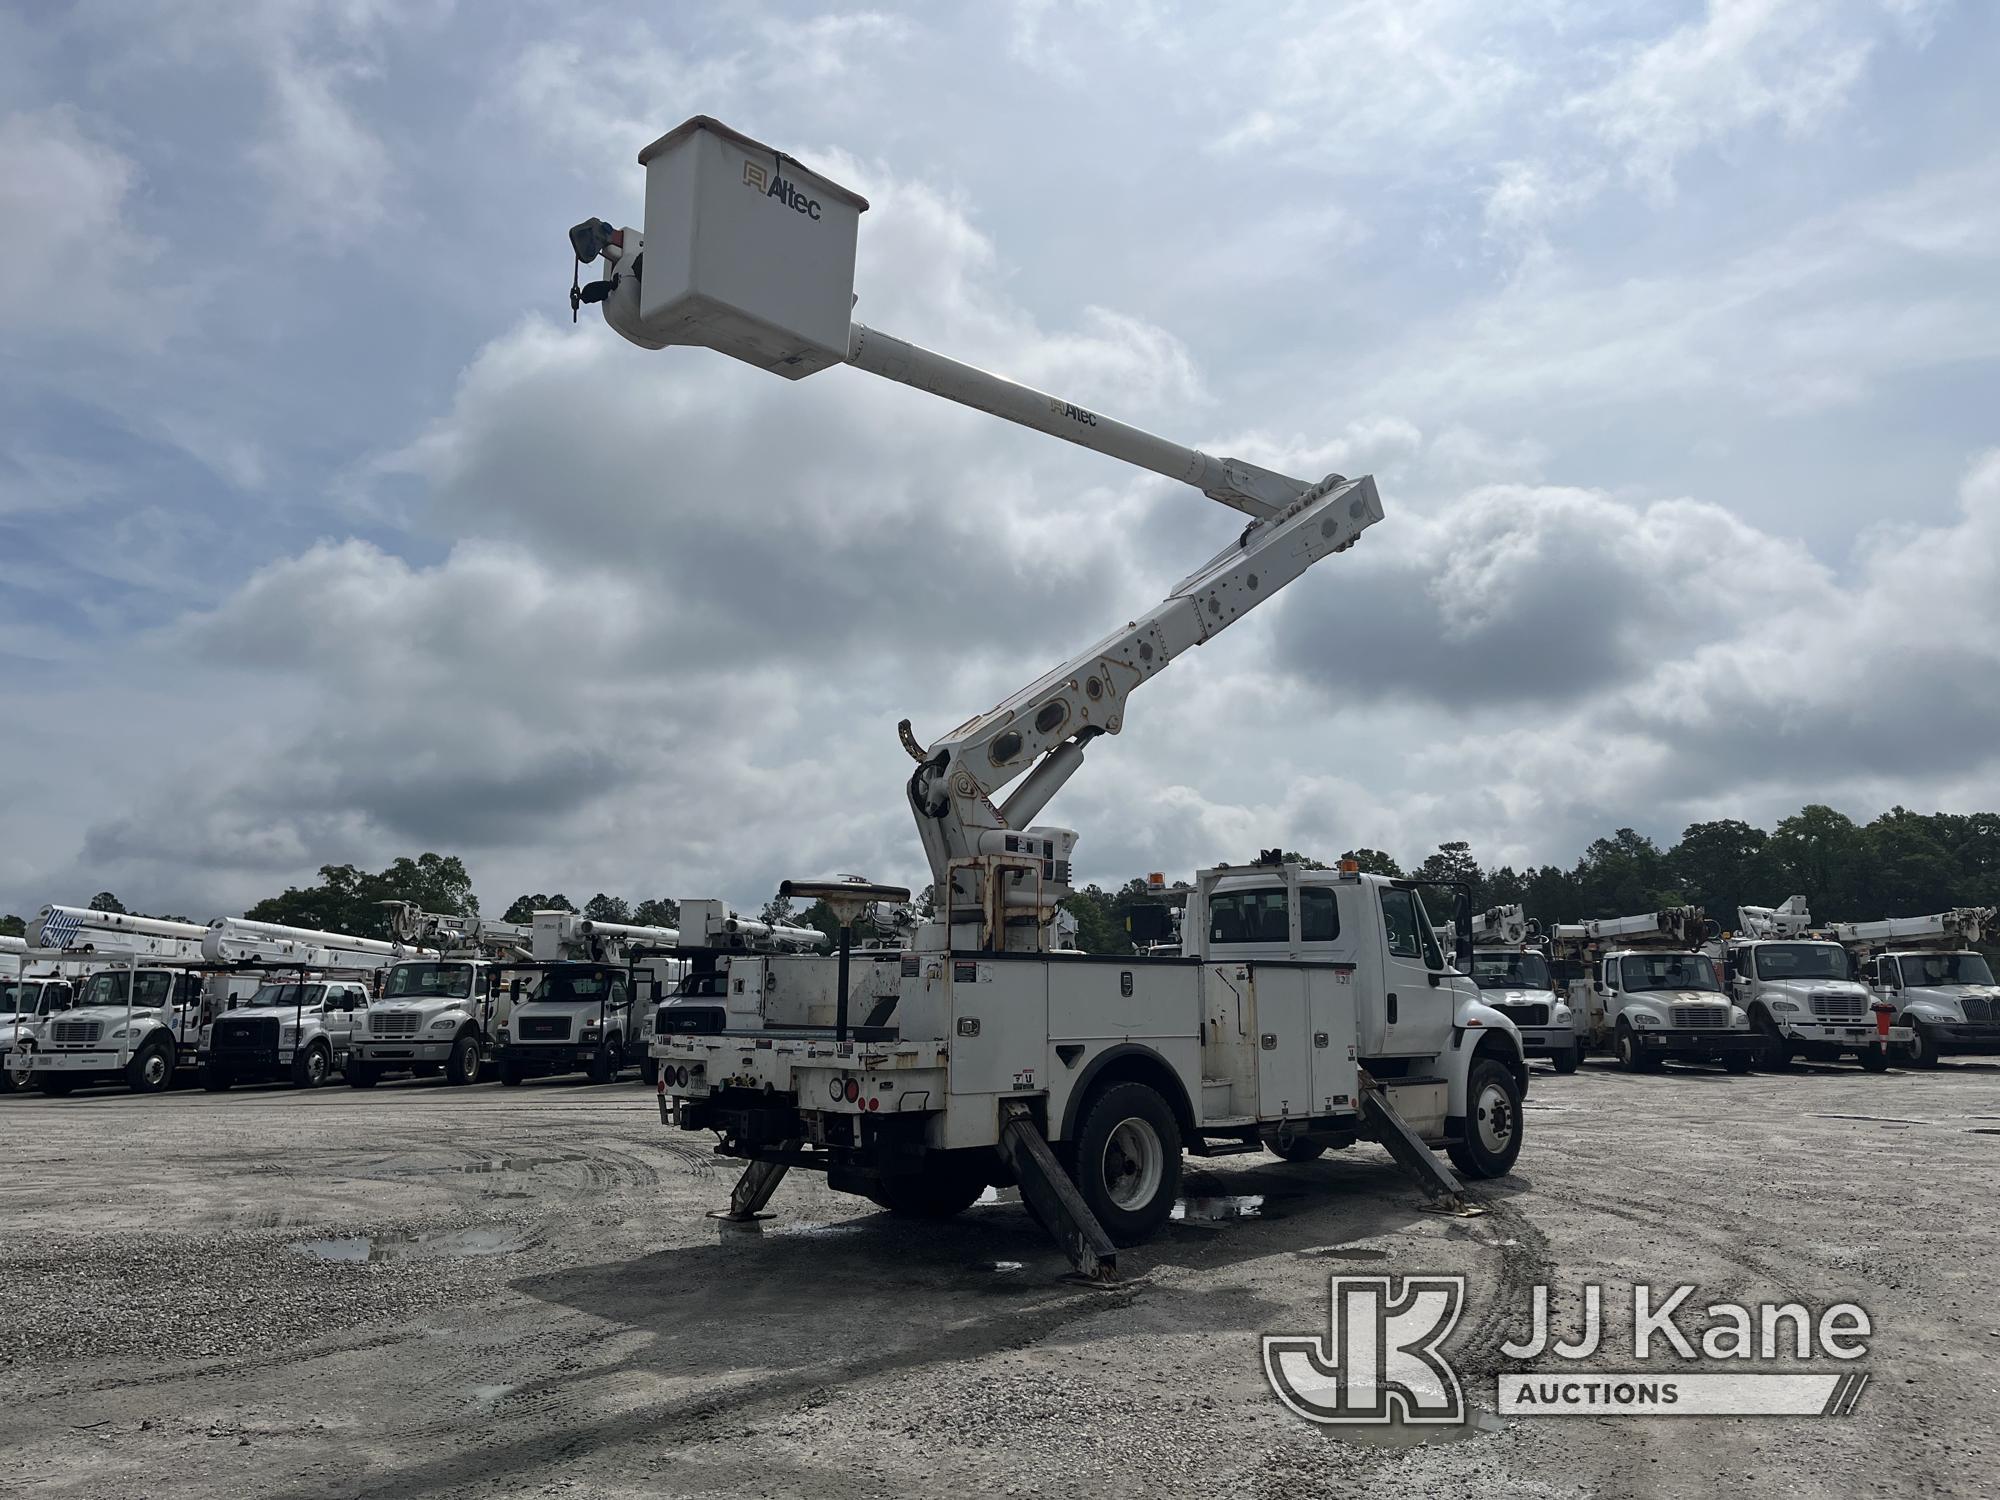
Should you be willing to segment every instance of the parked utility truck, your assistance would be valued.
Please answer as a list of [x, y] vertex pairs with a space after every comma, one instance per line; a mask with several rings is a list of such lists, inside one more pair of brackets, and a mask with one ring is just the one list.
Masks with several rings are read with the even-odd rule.
[[1551, 933], [1551, 953], [1566, 991], [1580, 1046], [1584, 1052], [1611, 1052], [1628, 1072], [1654, 1072], [1666, 1061], [1720, 1063], [1736, 1074], [1752, 1069], [1761, 1046], [1744, 1013], [1723, 991], [1713, 959], [1699, 950], [1709, 927], [1700, 907], [1675, 907], [1644, 914], [1555, 925]]
[[516, 1086], [530, 1078], [583, 1071], [593, 1083], [611, 1082], [629, 1064], [645, 1069], [651, 1017], [661, 995], [671, 993], [685, 963], [674, 954], [679, 944], [678, 930], [594, 920], [566, 910], [535, 911], [532, 920], [532, 964], [513, 966], [504, 972], [510, 1001], [507, 1019], [496, 1026], [498, 1076], [503, 1085]]
[[[720, 1152], [747, 1161], [730, 1213], [754, 1214], [790, 1167], [824, 1171], [831, 1186], [913, 1214], [956, 1213], [994, 1182], [1013, 1182], [1083, 1271], [1107, 1272], [1116, 1251], [1162, 1225], [1178, 1193], [1183, 1149], [1210, 1156], [1271, 1146], [1294, 1158], [1374, 1138], [1438, 1197], [1456, 1202], [1460, 1185], [1426, 1147], [1445, 1147], [1466, 1173], [1504, 1174], [1520, 1149], [1525, 1065], [1516, 1027], [1445, 961], [1414, 883], [1267, 860], [1200, 871], [1188, 901], [1182, 959], [1100, 958], [1058, 951], [1055, 930], [1077, 833], [1035, 821], [1098, 738], [1121, 732], [1131, 691], [1354, 540], [1382, 514], [1373, 479], [1329, 475], [1313, 483], [1173, 444], [1089, 408], [980, 371], [850, 320], [860, 195], [709, 118], [695, 117], [645, 149], [647, 234], [590, 219], [570, 232], [579, 263], [608, 266], [572, 303], [600, 303], [610, 327], [644, 348], [699, 344], [794, 379], [845, 362], [1182, 481], [1241, 515], [1238, 533], [1155, 606], [928, 746], [903, 721], [900, 741], [915, 763], [906, 790], [931, 872], [930, 919], [901, 956], [895, 998], [860, 1025], [850, 995], [852, 927], [871, 903], [907, 901], [908, 890], [849, 879], [785, 882], [781, 894], [828, 903], [842, 925], [832, 1027], [773, 1016], [785, 997], [767, 993], [754, 1025], [666, 1037], [660, 1051], [663, 1120], [720, 1136]], [[922, 621], [939, 641], [1005, 621]], [[975, 567], [976, 559], [936, 558], [938, 568]]]
[[238, 1082], [282, 1081], [299, 1088], [316, 1088], [347, 1066], [351, 1056], [353, 1032], [368, 1004], [373, 976], [400, 955], [395, 942], [235, 918], [212, 921], [202, 943], [205, 956], [214, 963], [267, 968], [266, 982], [239, 1005], [216, 1018], [203, 1032], [200, 1079], [209, 1091], [226, 1091]]
[[531, 926], [425, 911], [408, 902], [389, 902], [391, 931], [405, 954], [384, 971], [379, 995], [353, 1030], [346, 1080], [354, 1088], [373, 1088], [386, 1074], [405, 1073], [418, 1077], [443, 1076], [449, 1084], [461, 1086], [478, 1082], [497, 1043], [497, 1030], [507, 1019], [503, 972], [509, 963], [533, 962]]
[[1806, 897], [1795, 894], [1781, 907], [1740, 906], [1741, 930], [1710, 944], [1710, 952], [1724, 963], [1730, 992], [1759, 1035], [1763, 1065], [1781, 1071], [1798, 1058], [1835, 1062], [1850, 1055], [1867, 1071], [1882, 1072], [1912, 1044], [1908, 1024], [1883, 1025], [1868, 987], [1852, 977], [1847, 951], [1827, 933], [1814, 927]]
[[191, 1077], [198, 1065], [200, 1029], [231, 1000], [254, 991], [258, 978], [219, 971], [204, 955], [202, 944], [208, 928], [192, 923], [54, 905], [43, 908], [27, 927], [30, 954], [56, 962], [88, 961], [95, 969], [71, 1008], [49, 1019], [24, 1062], [42, 1092], [64, 1096], [80, 1085], [122, 1083], [136, 1092], [157, 1093], [171, 1086], [177, 1074]]
[[1570, 1005], [1555, 990], [1544, 940], [1519, 903], [1497, 906], [1475, 914], [1470, 922], [1473, 947], [1471, 974], [1484, 999], [1516, 1024], [1527, 1058], [1546, 1057], [1560, 1074], [1575, 1073], [1583, 1052]]
[[1891, 1007], [1892, 1025], [1910, 1031], [1904, 1054], [1913, 1065], [1930, 1069], [1947, 1055], [2000, 1053], [2000, 989], [1984, 956], [1974, 947], [2000, 930], [2000, 912], [1990, 907], [1960, 908], [1930, 915], [1834, 925], [1832, 935], [1847, 951], [1856, 974], [1878, 1003]]
[[24, 1064], [53, 1014], [72, 1008], [77, 987], [89, 974], [85, 967], [77, 963], [54, 964], [29, 960], [27, 939], [0, 936], [0, 1093], [10, 1093], [32, 1084], [32, 1069]]

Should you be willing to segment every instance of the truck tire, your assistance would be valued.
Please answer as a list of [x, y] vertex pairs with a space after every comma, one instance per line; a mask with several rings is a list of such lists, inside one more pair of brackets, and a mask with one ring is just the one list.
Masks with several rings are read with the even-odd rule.
[[896, 1215], [934, 1220], [948, 1219], [962, 1212], [980, 1197], [987, 1185], [984, 1173], [953, 1166], [939, 1166], [920, 1174], [904, 1175], [882, 1179], [869, 1189], [867, 1196], [880, 1207]]
[[1793, 1049], [1770, 1013], [1760, 1007], [1752, 1012], [1751, 1018], [1753, 1026], [1764, 1039], [1764, 1047], [1758, 1062], [1768, 1071], [1784, 1071], [1790, 1068], [1793, 1058]]
[[652, 1057], [649, 1052], [641, 1061], [640, 1067], [642, 1080], [648, 1086], [657, 1086], [659, 1079], [659, 1059]]
[[41, 1092], [51, 1097], [65, 1097], [72, 1093], [78, 1081], [75, 1076], [50, 1071], [40, 1077], [39, 1086]]
[[10, 1058], [7, 1063], [0, 1067], [0, 1096], [20, 1091], [25, 1091], [32, 1079], [32, 1071], [16, 1067]]
[[1325, 1153], [1326, 1145], [1306, 1138], [1297, 1138], [1283, 1143], [1272, 1140], [1265, 1142], [1266, 1148], [1288, 1163], [1306, 1163], [1317, 1159]]
[[1656, 1071], [1660, 1065], [1659, 1059], [1648, 1054], [1639, 1044], [1635, 1029], [1621, 1018], [1616, 1031], [1615, 1042], [1619, 1062], [1627, 1072], [1644, 1073]]
[[604, 1084], [613, 1081], [622, 1066], [622, 1051], [616, 1038], [608, 1038], [600, 1044], [587, 1069], [587, 1077], [592, 1084]]
[[1751, 1053], [1735, 1053], [1724, 1056], [1724, 1065], [1727, 1072], [1734, 1075], [1746, 1075], [1752, 1071], [1756, 1056]]
[[173, 1080], [175, 1061], [172, 1044], [149, 1040], [127, 1066], [125, 1076], [132, 1092], [148, 1094], [163, 1092], [170, 1088]]
[[1872, 1073], [1884, 1073], [1890, 1068], [1890, 1059], [1885, 1049], [1878, 1047], [1866, 1047], [1857, 1054], [1857, 1061], [1864, 1071]]
[[316, 1089], [326, 1082], [332, 1071], [330, 1052], [322, 1044], [315, 1043], [295, 1053], [291, 1071], [292, 1086], [301, 1089]]
[[1912, 1040], [1908, 1049], [1908, 1061], [1912, 1067], [1926, 1070], [1938, 1068], [1941, 1060], [1941, 1051], [1935, 1036], [1928, 1031], [1924, 1022], [1913, 1017], [1911, 1021]]
[[1094, 1098], [1084, 1112], [1075, 1145], [1074, 1174], [1079, 1191], [1115, 1245], [1135, 1245], [1154, 1234], [1168, 1218], [1178, 1193], [1181, 1177], [1181, 1134], [1173, 1113], [1159, 1093], [1145, 1084], [1127, 1082], [1110, 1085]]
[[1561, 1075], [1569, 1075], [1578, 1072], [1582, 1055], [1581, 1045], [1577, 1044], [1552, 1054], [1552, 1061], [1556, 1072]]
[[459, 1036], [445, 1065], [446, 1082], [453, 1086], [467, 1086], [479, 1081], [482, 1063], [479, 1039], [469, 1031]]
[[234, 1083], [233, 1075], [226, 1069], [211, 1062], [202, 1063], [199, 1069], [199, 1080], [203, 1089], [210, 1092], [221, 1092], [228, 1091]]
[[412, 1078], [433, 1078], [439, 1076], [445, 1065], [435, 1062], [418, 1062], [411, 1065], [409, 1070]]
[[1492, 1057], [1475, 1058], [1468, 1080], [1468, 1104], [1464, 1136], [1447, 1147], [1451, 1161], [1466, 1178], [1485, 1179], [1503, 1176], [1510, 1171], [1522, 1147], [1522, 1100], [1518, 1082], [1511, 1069]]
[[506, 1087], [518, 1087], [524, 1082], [526, 1076], [518, 1059], [511, 1054], [503, 1053], [497, 1062], [497, 1074], [499, 1082]]
[[379, 1082], [382, 1070], [380, 1064], [351, 1057], [345, 1069], [345, 1078], [351, 1088], [373, 1088]]

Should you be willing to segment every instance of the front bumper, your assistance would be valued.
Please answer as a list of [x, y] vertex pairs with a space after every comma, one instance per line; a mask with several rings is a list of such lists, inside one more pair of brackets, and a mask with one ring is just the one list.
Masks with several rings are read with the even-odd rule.
[[23, 1056], [15, 1066], [37, 1072], [112, 1073], [122, 1071], [131, 1061], [132, 1054], [116, 1049], [91, 1049], [70, 1051], [38, 1051]]
[[497, 1058], [502, 1063], [530, 1073], [565, 1072], [587, 1067], [595, 1061], [601, 1049], [600, 1041], [592, 1039], [588, 1041], [566, 1041], [543, 1043], [512, 1041], [497, 1049]]
[[352, 1053], [357, 1061], [388, 1066], [413, 1062], [444, 1062], [449, 1060], [456, 1038], [439, 1041], [413, 1039], [358, 1040], [353, 1044]]
[[1874, 1019], [1863, 1021], [1816, 1022], [1781, 1022], [1781, 1030], [1786, 1040], [1795, 1044], [1852, 1051], [1870, 1050], [1885, 1041], [1892, 1047], [1906, 1047], [1913, 1041], [1913, 1033], [1908, 1025], [1892, 1025], [1885, 1036], [1880, 1033]]
[[1755, 1056], [1763, 1050], [1763, 1039], [1755, 1033], [1747, 1030], [1704, 1031], [1636, 1027], [1632, 1031], [1641, 1049], [1648, 1054], [1684, 1060], [1720, 1060], [1741, 1056]]
[[[1976, 1054], [2000, 1054], [2000, 1023], [1926, 1023], [1925, 1031], [1943, 1053]], [[1891, 1028], [1893, 1036], [1898, 1028]]]
[[1517, 1026], [1524, 1054], [1531, 1059], [1538, 1057], [1548, 1057], [1574, 1049], [1579, 1044], [1576, 1034], [1570, 1027], [1549, 1025], [1537, 1027]]

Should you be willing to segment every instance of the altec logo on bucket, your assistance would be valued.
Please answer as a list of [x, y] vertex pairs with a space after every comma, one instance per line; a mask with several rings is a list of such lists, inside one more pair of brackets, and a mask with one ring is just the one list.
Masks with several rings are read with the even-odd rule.
[[[1855, 1409], [1870, 1376], [1851, 1367], [1824, 1373], [1795, 1367], [1827, 1360], [1846, 1365], [1865, 1356], [1872, 1325], [1864, 1308], [1843, 1302], [1814, 1312], [1801, 1303], [1710, 1303], [1696, 1311], [1692, 1284], [1659, 1290], [1641, 1283], [1615, 1302], [1631, 1312], [1629, 1347], [1633, 1361], [1670, 1360], [1673, 1366], [1609, 1371], [1580, 1365], [1619, 1346], [1607, 1343], [1604, 1288], [1591, 1283], [1582, 1290], [1576, 1338], [1564, 1340], [1551, 1329], [1549, 1288], [1533, 1287], [1527, 1339], [1502, 1343], [1497, 1352], [1506, 1361], [1536, 1363], [1497, 1376], [1496, 1407], [1501, 1415], [1844, 1415]], [[1461, 1423], [1467, 1419], [1459, 1378], [1441, 1351], [1465, 1304], [1464, 1276], [1333, 1276], [1328, 1335], [1263, 1338], [1264, 1372], [1282, 1404], [1314, 1423]]]
[[800, 192], [792, 182], [754, 160], [745, 160], [743, 172], [743, 184], [766, 197], [776, 199], [795, 211], [815, 221], [821, 219], [822, 207], [820, 201]]

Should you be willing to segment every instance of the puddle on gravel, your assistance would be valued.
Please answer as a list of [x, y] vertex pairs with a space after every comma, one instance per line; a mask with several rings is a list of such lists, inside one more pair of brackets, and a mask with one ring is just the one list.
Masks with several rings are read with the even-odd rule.
[[1331, 1439], [1359, 1446], [1404, 1447], [1458, 1442], [1504, 1430], [1508, 1424], [1496, 1414], [1475, 1410], [1461, 1423], [1410, 1423], [1406, 1422], [1326, 1424], [1322, 1431]]
[[1213, 1222], [1279, 1217], [1263, 1194], [1231, 1196], [1193, 1196], [1177, 1199], [1169, 1218], [1176, 1221]]
[[491, 1413], [505, 1397], [513, 1393], [516, 1387], [511, 1384], [473, 1386], [470, 1391], [470, 1399], [474, 1409], [482, 1413]]
[[513, 1226], [475, 1226], [431, 1235], [409, 1235], [325, 1237], [297, 1242], [293, 1248], [312, 1258], [335, 1264], [355, 1264], [429, 1257], [483, 1257], [510, 1253], [526, 1247], [527, 1235]]

